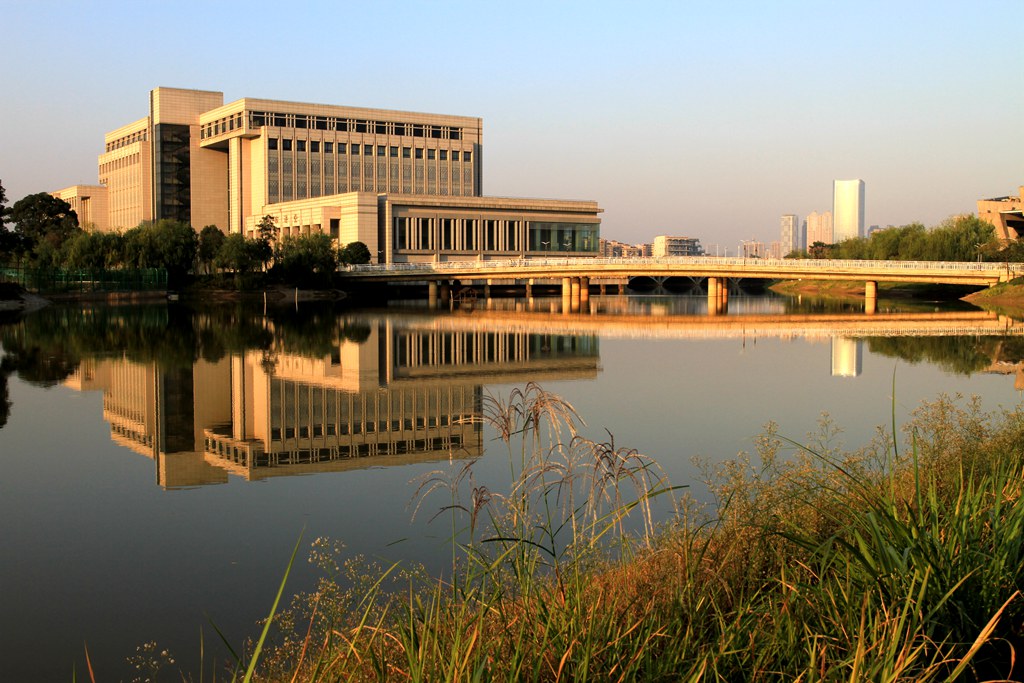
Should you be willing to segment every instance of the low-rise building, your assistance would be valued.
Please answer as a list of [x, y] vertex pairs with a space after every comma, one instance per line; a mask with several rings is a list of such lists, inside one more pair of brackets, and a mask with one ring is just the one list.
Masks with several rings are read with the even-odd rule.
[[977, 207], [978, 217], [994, 226], [997, 239], [1004, 241], [1019, 239], [1024, 232], [1024, 186], [1020, 186], [1018, 196], [1008, 196], [977, 200]]
[[690, 237], [660, 235], [655, 237], [652, 249], [652, 256], [656, 258], [661, 257], [684, 256], [699, 256], [704, 254], [703, 248], [700, 244], [699, 239]]

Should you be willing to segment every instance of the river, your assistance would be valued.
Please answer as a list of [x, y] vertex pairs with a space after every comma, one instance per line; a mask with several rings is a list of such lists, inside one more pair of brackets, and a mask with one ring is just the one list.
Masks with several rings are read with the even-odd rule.
[[86, 678], [85, 648], [99, 680], [130, 679], [137, 673], [125, 661], [146, 641], [174, 654], [177, 666], [196, 672], [202, 647], [208, 658], [224, 656], [213, 624], [237, 647], [257, 632], [256, 621], [268, 611], [296, 540], [303, 537], [301, 556], [288, 583], [291, 590], [309, 589], [317, 574], [304, 559], [313, 538], [342, 540], [349, 555], [368, 563], [419, 562], [440, 572], [450, 551], [447, 525], [429, 520], [446, 501], [429, 497], [413, 519], [415, 490], [424, 476], [478, 459], [475, 476], [499, 490], [506, 472], [491, 429], [473, 418], [489, 402], [534, 382], [573, 405], [593, 439], [609, 439], [655, 458], [673, 484], [685, 486], [697, 500], [711, 502], [703, 484], [706, 468], [754, 449], [754, 439], [773, 421], [781, 434], [802, 442], [825, 421], [834, 429], [833, 444], [854, 449], [871, 441], [878, 427], [905, 422], [916, 408], [942, 394], [976, 396], [986, 409], [1017, 407], [1024, 387], [1024, 324], [965, 306], [880, 302], [875, 315], [865, 315], [856, 304], [825, 304], [766, 295], [732, 297], [726, 314], [709, 316], [705, 297], [594, 295], [584, 311], [564, 310], [559, 299], [497, 299], [436, 311], [411, 301], [375, 311], [307, 304], [264, 312], [237, 306], [51, 307], [0, 326], [7, 397], [0, 437], [0, 535], [4, 550], [0, 568], [4, 597], [0, 621], [0, 678], [11, 681]]

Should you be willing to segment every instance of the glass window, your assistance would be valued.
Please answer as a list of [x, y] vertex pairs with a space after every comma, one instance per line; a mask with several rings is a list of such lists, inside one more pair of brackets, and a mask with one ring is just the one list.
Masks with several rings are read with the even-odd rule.
[[311, 141], [310, 144], [310, 151], [315, 153], [320, 151], [320, 145], [319, 141]]
[[428, 160], [435, 160], [436, 150], [432, 149], [428, 149], [427, 152], [427, 156]]
[[347, 144], [345, 143], [337, 143], [337, 150], [339, 154], [346, 154], [347, 150]]
[[363, 154], [367, 156], [372, 156], [373, 154], [373, 145], [372, 145], [367, 144], [363, 146]]
[[376, 134], [381, 135], [387, 135], [387, 124], [383, 122], [377, 122], [375, 125], [375, 130]]
[[459, 161], [460, 159], [460, 153], [458, 150], [454, 150], [453, 152], [452, 150], [452, 160], [455, 161]]
[[381, 145], [377, 145], [377, 155], [378, 157], [382, 157], [386, 156], [386, 150], [385, 146]]
[[325, 142], [324, 145], [324, 152], [329, 154], [333, 152], [333, 143], [331, 142]]
[[278, 150], [278, 138], [268, 138], [268, 150]]
[[415, 153], [415, 158], [418, 159], [423, 159], [423, 151], [425, 151], [421, 148], [416, 148]]
[[397, 136], [406, 136], [406, 128], [405, 124], [399, 124], [394, 124], [394, 134]]
[[409, 147], [403, 147], [402, 150], [402, 158], [406, 159], [411, 158], [411, 148]]
[[448, 150], [447, 150], [441, 149], [443, 150], [439, 150], [440, 158], [441, 161], [445, 161], [448, 160]]
[[304, 140], [297, 140], [296, 142], [297, 148], [296, 146], [297, 151], [301, 152], [305, 152], [306, 150], [306, 141]]
[[464, 152], [463, 153], [463, 161], [466, 162], [471, 162], [472, 158], [471, 157], [471, 152], [467, 151], [466, 151]]
[[457, 128], [452, 128], [449, 134], [449, 138], [453, 140], [461, 140], [461, 129]]
[[282, 139], [282, 149], [285, 151], [291, 151], [292, 149], [292, 140], [288, 139], [284, 139], [283, 141]]
[[389, 151], [389, 156], [392, 158], [397, 158], [398, 156], [398, 147], [396, 146], [390, 146]]
[[[360, 146], [357, 144], [352, 144], [351, 147], [351, 153], [354, 155], [359, 155], [360, 153]], [[339, 144], [339, 150], [341, 150], [342, 149], [344, 145]]]

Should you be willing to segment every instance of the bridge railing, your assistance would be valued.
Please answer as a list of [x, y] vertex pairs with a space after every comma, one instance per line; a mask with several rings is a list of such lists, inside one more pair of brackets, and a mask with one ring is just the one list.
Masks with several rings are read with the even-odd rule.
[[1005, 262], [973, 262], [804, 259], [775, 259], [728, 257], [694, 256], [690, 257], [629, 258], [565, 258], [537, 257], [491, 260], [473, 260], [424, 263], [400, 263], [351, 265], [344, 267], [342, 272], [357, 274], [388, 273], [441, 273], [453, 271], [471, 272], [504, 271], [519, 268], [551, 268], [609, 266], [620, 269], [632, 266], [644, 267], [677, 265], [682, 266], [696, 266], [731, 267], [814, 272], [841, 270], [884, 272], [945, 271], [988, 273], [1005, 272], [1012, 278], [1024, 273], [1024, 264]]

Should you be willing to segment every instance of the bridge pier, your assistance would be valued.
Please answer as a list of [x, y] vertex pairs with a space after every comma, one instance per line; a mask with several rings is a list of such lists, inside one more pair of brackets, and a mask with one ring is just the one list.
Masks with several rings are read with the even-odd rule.
[[581, 304], [589, 303], [589, 295], [590, 277], [579, 277], [580, 287], [580, 298]]
[[708, 315], [717, 315], [726, 312], [728, 299], [728, 278], [708, 277], [707, 279]]
[[428, 283], [428, 304], [429, 308], [438, 308], [438, 293], [439, 287], [437, 281], [431, 280]]
[[865, 313], [870, 315], [876, 313], [877, 309], [877, 281], [867, 281], [865, 288]]

